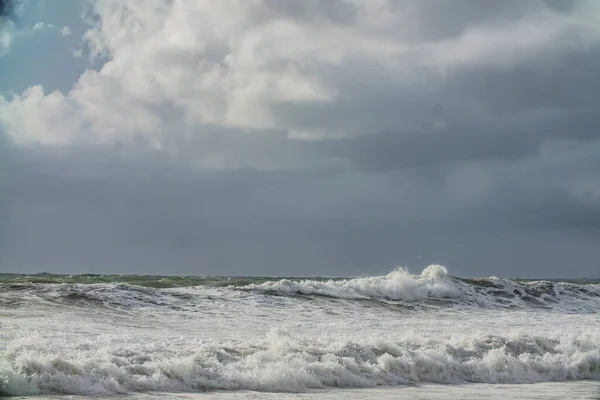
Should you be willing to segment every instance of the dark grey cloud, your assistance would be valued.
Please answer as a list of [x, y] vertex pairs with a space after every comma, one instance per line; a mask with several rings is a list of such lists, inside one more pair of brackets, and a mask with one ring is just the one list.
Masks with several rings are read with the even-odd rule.
[[[360, 169], [390, 169], [412, 166], [476, 160], [516, 160], [535, 155], [545, 143], [560, 140], [587, 142], [600, 138], [600, 80], [595, 78], [600, 67], [600, 48], [595, 47], [586, 51], [567, 52], [548, 65], [526, 64], [506, 70], [482, 69], [467, 69], [445, 78], [427, 73], [414, 84], [395, 84], [390, 72], [364, 61], [352, 63], [352, 67], [343, 71], [332, 71], [327, 81], [336, 82], [333, 86], [343, 88], [336, 102], [326, 105], [278, 104], [275, 112], [283, 121], [302, 130], [347, 131], [354, 132], [358, 137], [342, 140], [325, 140], [295, 146], [309, 152], [314, 152], [323, 157], [347, 159]], [[443, 111], [440, 116], [434, 115], [435, 104], [441, 104]], [[368, 74], [369, 80], [360, 79]]]
[[[429, 0], [418, 2], [407, 0], [389, 1], [389, 8], [393, 11], [407, 14], [406, 28], [400, 30], [402, 34], [415, 41], [432, 41], [456, 37], [464, 33], [465, 29], [475, 25], [481, 25], [497, 23], [519, 19], [532, 12], [538, 12], [551, 4], [544, 1], [537, 1], [523, 2], [516, 0], [511, 0], [499, 2], [489, 2], [473, 0], [468, 0], [457, 2], [448, 2], [441, 0]], [[559, 10], [565, 12], [571, 10], [567, 5]], [[564, 1], [565, 5], [570, 1]]]
[[[391, 66], [360, 54], [347, 54], [338, 64], [300, 63], [295, 67], [316, 77], [336, 93], [334, 102], [276, 102], [270, 105], [278, 124], [271, 130], [202, 125], [182, 128], [183, 111], [166, 107], [153, 111], [168, 128], [160, 138], [165, 149], [174, 149], [175, 156], [137, 149], [125, 142], [105, 147], [69, 147], [58, 150], [17, 148], [5, 142], [0, 158], [1, 200], [0, 267], [11, 271], [98, 272], [246, 275], [338, 275], [384, 273], [398, 264], [417, 270], [427, 263], [443, 263], [456, 275], [552, 277], [597, 276], [599, 270], [600, 208], [600, 47], [558, 46], [554, 49], [502, 66], [489, 62], [459, 64], [446, 73], [432, 68], [415, 69], [410, 61], [421, 53], [410, 53]], [[496, 27], [533, 15], [572, 15], [583, 2], [530, 1], [388, 2], [389, 13], [404, 12], [404, 24], [382, 24], [377, 37], [401, 37], [418, 44], [459, 39], [468, 29]], [[267, 2], [266, 12], [308, 23], [347, 26], [361, 23], [362, 12], [348, 1]], [[227, 49], [216, 47], [207, 54], [211, 62], [223, 61]], [[194, 64], [197, 59], [176, 59], [190, 54], [173, 50], [174, 64]], [[205, 168], [212, 163], [223, 170]]]
[[[147, 157], [134, 159], [113, 153], [79, 149], [79, 154], [20, 153], [13, 156], [8, 198], [2, 265], [6, 270], [38, 271], [200, 274], [335, 275], [381, 273], [399, 264], [417, 269], [427, 262], [447, 263], [453, 273], [465, 275], [541, 276], [594, 275], [598, 253], [594, 241], [600, 237], [600, 202], [583, 191], [573, 191], [571, 184], [587, 173], [589, 185], [598, 178], [600, 141], [573, 150], [578, 156], [572, 160], [568, 146], [554, 153], [512, 161], [456, 163], [373, 172], [331, 171], [262, 171], [252, 170], [220, 171], [196, 170]], [[567, 255], [578, 261], [566, 271], [563, 263]]]
[[[16, 1], [12, 0], [0, 0], [0, 18], [12, 18], [14, 15], [15, 10], [16, 6]], [[4, 22], [0, 19], [0, 24]]]
[[341, 24], [346, 24], [355, 23], [357, 16], [356, 5], [343, 0], [320, 1], [310, 0], [300, 2], [292, 0], [267, 0], [265, 3], [267, 7], [274, 12], [286, 17], [292, 17], [304, 21], [314, 21]]

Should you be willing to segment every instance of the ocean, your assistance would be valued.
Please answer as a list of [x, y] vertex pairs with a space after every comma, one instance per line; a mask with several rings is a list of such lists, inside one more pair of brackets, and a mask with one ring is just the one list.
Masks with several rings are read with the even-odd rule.
[[432, 265], [415, 275], [402, 268], [383, 276], [355, 278], [274, 278], [139, 276], [102, 275], [0, 274], [0, 395], [44, 399], [52, 398], [225, 399], [265, 399], [459, 398], [463, 399], [554, 398], [600, 399], [600, 280], [514, 280], [498, 278], [470, 279], [451, 276], [444, 267]]

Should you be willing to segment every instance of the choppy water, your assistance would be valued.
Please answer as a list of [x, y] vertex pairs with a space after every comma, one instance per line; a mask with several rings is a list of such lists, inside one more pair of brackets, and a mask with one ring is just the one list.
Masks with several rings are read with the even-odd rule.
[[451, 277], [442, 266], [430, 266], [417, 276], [400, 269], [384, 276], [348, 279], [222, 278], [94, 275], [0, 275], [0, 395], [109, 395], [141, 393], [235, 391], [294, 392], [330, 388], [361, 388], [439, 383], [461, 384], [558, 382], [568, 380], [600, 380], [600, 281], [583, 280], [573, 281], [518, 281], [496, 278], [474, 280]]

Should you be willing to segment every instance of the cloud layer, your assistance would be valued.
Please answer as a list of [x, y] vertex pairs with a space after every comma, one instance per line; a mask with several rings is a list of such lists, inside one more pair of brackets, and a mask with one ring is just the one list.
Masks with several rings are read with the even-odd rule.
[[[84, 35], [91, 56], [107, 59], [101, 70], [87, 70], [68, 93], [46, 93], [39, 85], [0, 103], [1, 120], [17, 143], [39, 143], [50, 145], [127, 142], [141, 138], [153, 146], [178, 151], [189, 146], [187, 138], [203, 141], [222, 130], [258, 135], [267, 133], [298, 139], [322, 139], [422, 129], [426, 126], [446, 126], [447, 121], [535, 123], [540, 118], [551, 118], [557, 113], [594, 111], [589, 87], [583, 79], [592, 78], [600, 39], [600, 18], [597, 3], [581, 1], [558, 7], [547, 1], [523, 3], [510, 1], [495, 6], [466, 0], [453, 5], [447, 2], [361, 1], [348, 0], [292, 2], [252, 1], [150, 1], [142, 3], [133, 0], [93, 2], [93, 27]], [[564, 69], [583, 68], [580, 85], [573, 87], [557, 80]], [[435, 103], [441, 103], [443, 112], [434, 116], [432, 111]]]
[[[92, 2], [87, 15], [90, 24], [81, 51], [97, 67], [86, 70], [68, 91], [49, 91], [34, 82], [26, 91], [0, 97], [0, 123], [7, 139], [5, 154], [10, 153], [11, 224], [4, 234], [11, 240], [10, 263], [33, 267], [44, 259], [72, 267], [91, 253], [96, 264], [113, 265], [161, 265], [171, 259], [193, 272], [195, 259], [209, 272], [225, 268], [241, 273], [317, 273], [327, 267], [339, 272], [386, 268], [391, 264], [417, 262], [414, 254], [428, 254], [432, 261], [455, 264], [459, 272], [471, 274], [501, 268], [514, 275], [527, 265], [529, 275], [559, 275], [566, 259], [577, 259], [579, 275], [597, 270], [590, 262], [599, 255], [592, 244], [600, 229], [600, 79], [600, 5], [594, 1], [413, 1], [353, 0], [261, 1], [107, 0]], [[41, 249], [38, 257], [23, 256], [31, 240]], [[44, 245], [42, 226], [53, 226]]]

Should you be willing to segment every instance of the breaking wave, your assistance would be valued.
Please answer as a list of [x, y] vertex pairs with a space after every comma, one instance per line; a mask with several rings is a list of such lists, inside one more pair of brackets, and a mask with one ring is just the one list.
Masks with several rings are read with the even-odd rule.
[[302, 391], [313, 388], [364, 387], [421, 383], [526, 383], [600, 378], [600, 332], [597, 315], [600, 308], [600, 286], [598, 281], [519, 281], [499, 278], [471, 279], [452, 277], [443, 266], [432, 265], [415, 275], [402, 268], [381, 276], [357, 278], [227, 278], [81, 275], [0, 275], [0, 395], [107, 395], [147, 392], [191, 392], [217, 390]]
[[126, 347], [90, 349], [83, 345], [76, 346], [70, 356], [57, 357], [50, 354], [31, 351], [12, 360], [9, 365], [6, 361], [0, 363], [0, 395], [52, 394], [120, 394], [134, 392], [185, 392], [215, 390], [244, 390], [297, 392], [312, 388], [341, 387], [366, 387], [423, 383], [524, 383], [588, 379], [600, 379], [599, 335], [550, 337], [528, 336], [506, 337], [487, 335], [454, 337], [444, 340], [411, 338], [395, 342], [374, 338], [358, 342], [348, 341], [326, 342], [299, 340], [285, 331], [275, 329], [259, 342], [182, 342], [173, 339], [153, 344], [153, 348], [139, 344]]
[[[289, 278], [224, 278], [122, 277], [122, 283], [114, 276], [57, 276], [21, 275], [0, 279], [0, 305], [7, 306], [27, 305], [27, 301], [40, 300], [53, 303], [90, 305], [117, 308], [148, 307], [165, 307], [178, 308], [205, 298], [231, 300], [234, 293], [297, 297], [310, 302], [314, 297], [381, 302], [393, 302], [424, 307], [454, 307], [458, 306], [496, 308], [542, 308], [576, 312], [596, 312], [600, 307], [600, 283], [577, 283], [545, 280], [522, 282], [503, 278], [467, 279], [450, 276], [444, 266], [431, 265], [417, 275], [410, 274], [406, 269], [398, 269], [383, 276], [356, 278], [313, 278], [309, 279]], [[172, 284], [179, 279], [184, 283], [179, 286]], [[69, 283], [83, 281], [92, 283]]]
[[437, 265], [430, 265], [419, 275], [412, 275], [405, 269], [398, 269], [384, 276], [337, 280], [293, 280], [285, 279], [249, 285], [247, 289], [276, 294], [291, 295], [297, 294], [326, 296], [344, 299], [376, 299], [451, 305], [475, 305], [484, 307], [517, 308], [536, 307], [570, 309], [576, 312], [597, 311], [600, 306], [600, 285], [595, 283], [591, 284], [577, 284], [566, 282], [541, 281], [519, 282], [512, 280], [492, 277], [487, 279], [466, 279], [449, 276], [445, 267]]

